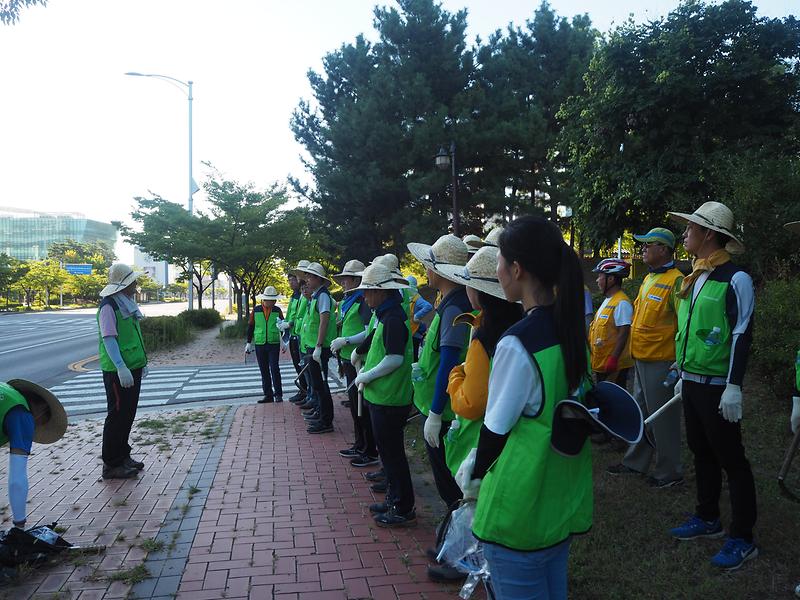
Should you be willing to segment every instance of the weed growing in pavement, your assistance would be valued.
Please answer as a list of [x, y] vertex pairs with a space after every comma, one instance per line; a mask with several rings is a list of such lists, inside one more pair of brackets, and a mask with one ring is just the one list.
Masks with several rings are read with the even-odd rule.
[[66, 532], [67, 531], [67, 527], [58, 525], [56, 525], [53, 529], [56, 533], [61, 534]]
[[201, 491], [200, 488], [197, 487], [193, 485], [188, 489], [188, 495], [190, 499], [195, 495]]
[[136, 422], [137, 428], [144, 429], [148, 429], [154, 432], [159, 431], [163, 431], [169, 428], [169, 423], [166, 419], [160, 418], [149, 418]]
[[113, 500], [112, 505], [115, 507], [119, 507], [126, 506], [127, 504], [127, 499], [123, 498], [121, 499]]
[[165, 544], [162, 540], [158, 540], [154, 538], [150, 538], [142, 541], [140, 547], [148, 553], [153, 552], [157, 552], [163, 550], [165, 546]]
[[151, 575], [143, 563], [136, 566], [126, 570], [116, 571], [105, 577], [106, 580], [111, 581], [121, 581], [129, 585], [133, 585], [142, 581]]

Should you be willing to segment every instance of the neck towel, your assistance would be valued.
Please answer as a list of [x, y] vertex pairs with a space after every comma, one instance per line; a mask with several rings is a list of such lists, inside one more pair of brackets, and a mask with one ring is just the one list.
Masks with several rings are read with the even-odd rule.
[[719, 249], [710, 254], [707, 258], [695, 258], [692, 264], [693, 268], [692, 273], [684, 278], [681, 289], [677, 296], [683, 299], [687, 298], [695, 281], [702, 273], [713, 271], [716, 267], [724, 264], [730, 261], [730, 253], [724, 249]]

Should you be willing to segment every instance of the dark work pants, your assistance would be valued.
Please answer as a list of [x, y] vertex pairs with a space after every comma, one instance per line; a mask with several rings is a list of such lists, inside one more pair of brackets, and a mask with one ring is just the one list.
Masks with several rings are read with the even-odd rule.
[[134, 380], [134, 385], [129, 388], [122, 388], [117, 373], [103, 371], [103, 380], [107, 398], [107, 414], [104, 425], [102, 445], [102, 458], [106, 466], [113, 467], [121, 465], [124, 459], [130, 455], [131, 448], [128, 442], [132, 425], [136, 415], [140, 393], [143, 368], [131, 370]]
[[[302, 369], [300, 362], [301, 357], [301, 353], [299, 345], [299, 337], [292, 335], [289, 341], [289, 350], [295, 370], [299, 374]], [[300, 377], [298, 383], [299, 390], [302, 395], [306, 395], [306, 383], [304, 377]]]
[[757, 518], [756, 497], [753, 475], [742, 443], [740, 423], [730, 423], [721, 416], [718, 409], [724, 386], [704, 384], [683, 380], [682, 393], [687, 442], [694, 456], [697, 487], [696, 515], [707, 522], [720, 517], [719, 503], [722, 485], [722, 469], [727, 475], [732, 514], [731, 524], [729, 530], [730, 537], [741, 538], [752, 543], [753, 528]]
[[607, 381], [614, 383], [627, 390], [627, 385], [631, 368], [627, 368], [611, 372], [595, 372], [596, 382]]
[[369, 407], [368, 411], [371, 419], [378, 450], [388, 482], [387, 501], [394, 505], [400, 514], [405, 514], [414, 508], [414, 491], [404, 445], [404, 428], [411, 405], [399, 406], [388, 406], [366, 403]]
[[435, 448], [429, 445], [426, 440], [425, 443], [435, 482], [436, 487], [440, 497], [444, 502], [449, 510], [453, 510], [457, 502], [461, 500], [463, 496], [462, 492], [446, 463], [444, 444], [444, 439], [451, 424], [443, 422], [439, 436], [439, 447]]
[[319, 400], [320, 420], [322, 424], [327, 425], [332, 424], [333, 416], [333, 402], [327, 380], [327, 368], [331, 353], [329, 348], [323, 348], [321, 355], [322, 366], [309, 355], [310, 366], [307, 371], [311, 376], [313, 389]]
[[419, 360], [419, 351], [423, 341], [422, 337], [413, 336], [412, 339], [413, 353], [413, 357], [415, 362]]
[[276, 397], [282, 397], [282, 384], [279, 366], [280, 344], [271, 344], [267, 343], [262, 345], [258, 344], [254, 345], [257, 360], [261, 375], [262, 389], [265, 397], [268, 401], [272, 401]]
[[348, 396], [350, 407], [351, 416], [353, 421], [355, 437], [354, 447], [360, 450], [365, 454], [373, 457], [378, 455], [376, 444], [373, 434], [371, 420], [367, 406], [368, 403], [364, 400], [362, 407], [362, 416], [358, 418], [358, 393], [357, 386], [349, 387], [356, 377], [356, 371], [349, 360], [341, 360], [342, 368], [348, 388]]

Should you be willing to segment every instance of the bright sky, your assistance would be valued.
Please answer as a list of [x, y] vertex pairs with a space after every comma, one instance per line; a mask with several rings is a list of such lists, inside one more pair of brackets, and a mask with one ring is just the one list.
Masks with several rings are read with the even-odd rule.
[[[193, 151], [194, 178], [201, 185], [207, 171], [201, 161], [209, 161], [230, 178], [264, 187], [291, 174], [305, 178], [299, 156], [302, 151], [289, 129], [289, 119], [300, 98], [311, 98], [306, 72], [310, 67], [320, 72], [322, 56], [361, 33], [374, 40], [372, 6], [392, 3], [387, 0], [213, 0], [49, 0], [47, 6], [24, 9], [16, 26], [0, 26], [0, 206], [81, 212], [99, 221], [127, 220], [135, 197], [153, 192], [183, 204], [188, 196], [188, 102], [180, 90], [161, 80], [124, 76], [124, 72], [156, 73], [194, 82]], [[561, 16], [589, 12], [596, 28], [605, 31], [632, 13], [637, 21], [660, 17], [677, 4], [677, 0], [616, 0], [612, 2], [551, 0], [551, 5]], [[469, 41], [512, 23], [521, 25], [532, 16], [539, 0], [442, 0], [446, 10], [469, 9]], [[760, 14], [777, 18], [789, 14], [793, 0], [756, 0]], [[121, 260], [132, 261], [132, 249], [118, 247]], [[195, 194], [195, 207], [203, 208], [203, 192]]]

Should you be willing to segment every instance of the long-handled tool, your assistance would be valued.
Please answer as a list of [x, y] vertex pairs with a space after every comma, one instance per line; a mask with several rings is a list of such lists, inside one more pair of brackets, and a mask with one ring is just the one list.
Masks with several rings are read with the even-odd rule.
[[670, 407], [675, 404], [681, 401], [681, 396], [680, 394], [673, 397], [663, 405], [644, 420], [644, 426], [648, 425], [662, 414]]
[[794, 502], [800, 502], [800, 498], [785, 486], [785, 479], [797, 450], [800, 445], [800, 428], [798, 428], [794, 436], [791, 444], [786, 454], [782, 465], [777, 477], [779, 487], [783, 495]]
[[301, 369], [299, 373], [297, 375], [293, 382], [295, 386], [299, 388], [299, 384], [301, 376], [302, 376], [309, 367], [311, 363], [308, 361]]

